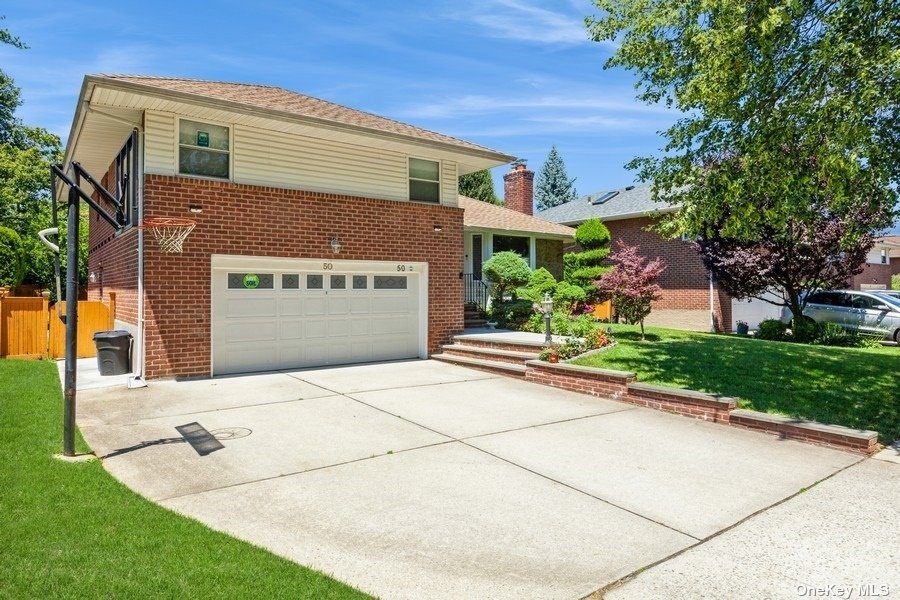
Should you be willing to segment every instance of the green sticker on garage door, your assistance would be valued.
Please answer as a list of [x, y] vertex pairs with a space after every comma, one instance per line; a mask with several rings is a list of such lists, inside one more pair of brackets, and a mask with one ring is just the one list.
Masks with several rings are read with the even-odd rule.
[[244, 275], [242, 282], [245, 288], [253, 289], [257, 288], [260, 284], [260, 279], [258, 275], [253, 273], [248, 273]]

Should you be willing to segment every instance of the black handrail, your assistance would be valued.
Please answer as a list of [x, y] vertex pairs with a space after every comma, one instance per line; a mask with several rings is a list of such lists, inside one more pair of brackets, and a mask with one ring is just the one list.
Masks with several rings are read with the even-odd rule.
[[489, 287], [480, 277], [476, 278], [474, 273], [464, 273], [463, 276], [465, 295], [465, 303], [474, 305], [482, 311], [486, 311], [488, 303], [489, 293]]

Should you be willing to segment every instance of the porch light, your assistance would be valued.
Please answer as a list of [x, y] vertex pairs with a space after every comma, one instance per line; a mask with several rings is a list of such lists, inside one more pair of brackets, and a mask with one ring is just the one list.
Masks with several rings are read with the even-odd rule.
[[553, 308], [553, 301], [549, 293], [546, 291], [541, 303], [541, 308], [544, 316], [545, 326], [545, 342], [548, 344], [552, 343], [551, 323]]
[[434, 226], [433, 228], [434, 232], [440, 232], [444, 229], [443, 228], [441, 224], [434, 224]]
[[202, 205], [192, 204], [187, 208], [189, 208], [189, 212], [194, 214], [198, 214], [202, 213], [203, 209]]
[[333, 252], [333, 253], [337, 254], [341, 251], [342, 245], [337, 236], [336, 235], [332, 237], [330, 242], [330, 246]]

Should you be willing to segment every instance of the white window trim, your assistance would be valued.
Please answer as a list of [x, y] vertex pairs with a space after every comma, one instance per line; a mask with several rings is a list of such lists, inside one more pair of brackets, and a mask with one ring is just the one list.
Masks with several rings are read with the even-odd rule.
[[[443, 172], [443, 161], [420, 156], [407, 155], [406, 166], [406, 179], [407, 197], [410, 202], [415, 202], [430, 205], [439, 205], [443, 204], [442, 174]], [[438, 178], [436, 182], [438, 185], [438, 199], [437, 203], [419, 200], [413, 200], [409, 195], [409, 182], [413, 180], [435, 183], [435, 180], [430, 180], [410, 177], [410, 159], [416, 159], [430, 162], [434, 162], [438, 164]]]
[[[232, 124], [203, 118], [199, 118], [177, 115], [174, 134], [174, 173], [178, 176], [213, 181], [234, 181], [234, 128]], [[229, 156], [229, 176], [226, 178], [189, 174], [180, 172], [180, 148], [182, 145], [180, 142], [180, 125], [182, 120], [184, 120], [227, 128], [229, 137], [229, 150], [227, 151]], [[215, 149], [208, 149], [214, 152], [223, 152], [223, 151]], [[193, 147], [202, 148], [197, 146], [189, 146]]]

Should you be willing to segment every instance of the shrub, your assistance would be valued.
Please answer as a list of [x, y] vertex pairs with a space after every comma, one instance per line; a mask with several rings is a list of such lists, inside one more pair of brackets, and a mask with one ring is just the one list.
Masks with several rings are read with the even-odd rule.
[[896, 290], [900, 291], [900, 273], [898, 273], [891, 276], [891, 289]]
[[575, 306], [585, 301], [587, 296], [584, 289], [566, 281], [562, 281], [557, 284], [554, 296], [554, 304], [556, 309], [570, 314]]
[[551, 273], [546, 269], [542, 267], [532, 272], [525, 287], [516, 290], [516, 294], [518, 298], [536, 303], [540, 303], [543, 299], [545, 293], [549, 293], [553, 297], [557, 287], [557, 282]]
[[817, 324], [812, 320], [803, 318], [800, 319], [794, 318], [791, 323], [791, 340], [800, 343], [814, 343], [820, 333], [821, 325]]
[[24, 275], [25, 263], [23, 253], [23, 245], [22, 240], [18, 233], [8, 227], [0, 226], [0, 286], [7, 286], [14, 288], [20, 284]]
[[494, 302], [491, 306], [491, 315], [493, 320], [496, 321], [499, 327], [509, 329], [521, 330], [534, 314], [533, 305], [531, 302], [523, 300]]
[[527, 262], [515, 252], [505, 251], [494, 254], [483, 266], [483, 271], [485, 278], [493, 284], [492, 293], [492, 300], [496, 303], [502, 303], [506, 293], [526, 284], [531, 276], [531, 270]]
[[580, 288], [585, 292], [587, 302], [594, 300], [598, 291], [592, 282], [610, 269], [604, 263], [610, 252], [610, 235], [609, 231], [600, 219], [589, 219], [581, 224], [576, 230], [575, 239], [581, 248], [579, 252], [568, 253], [564, 255], [564, 280], [570, 284]]
[[756, 336], [759, 339], [774, 341], [782, 341], [786, 339], [786, 334], [787, 326], [778, 319], [768, 319], [760, 322]]
[[815, 332], [811, 342], [817, 345], [848, 347], [858, 347], [861, 343], [861, 337], [854, 331], [847, 330], [835, 323], [817, 323], [813, 328]]
[[586, 337], [596, 329], [596, 320], [590, 315], [582, 314], [571, 321], [571, 334], [580, 337]]

